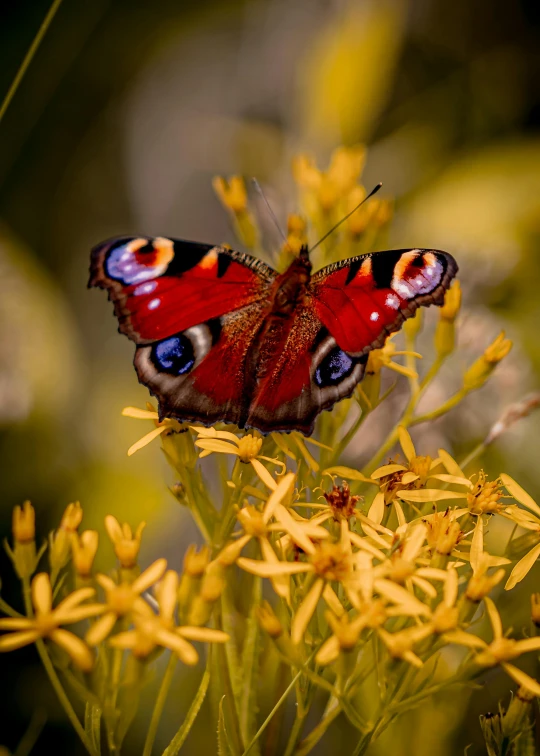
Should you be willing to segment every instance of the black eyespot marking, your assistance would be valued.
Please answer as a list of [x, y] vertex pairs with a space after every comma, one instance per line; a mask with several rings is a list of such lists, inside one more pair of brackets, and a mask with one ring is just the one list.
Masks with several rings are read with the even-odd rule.
[[383, 253], [374, 253], [371, 257], [373, 279], [377, 288], [390, 288], [391, 283], [394, 273], [394, 269], [397, 263], [402, 256], [403, 250], [390, 250]]
[[355, 360], [337, 346], [326, 355], [318, 366], [315, 371], [314, 378], [316, 385], [322, 388], [339, 384], [344, 379], [350, 375], [354, 368], [355, 364]]
[[354, 279], [361, 267], [363, 261], [362, 257], [358, 259], [353, 261], [349, 268], [348, 274], [345, 281], [345, 285], [348, 285]]
[[425, 267], [425, 262], [424, 257], [422, 253], [420, 253], [412, 260], [413, 261], [409, 264], [414, 267], [423, 268]]
[[192, 369], [195, 362], [195, 355], [193, 345], [189, 338], [182, 334], [177, 334], [153, 345], [150, 356], [156, 368], [161, 372], [165, 372], [177, 376], [188, 373]]

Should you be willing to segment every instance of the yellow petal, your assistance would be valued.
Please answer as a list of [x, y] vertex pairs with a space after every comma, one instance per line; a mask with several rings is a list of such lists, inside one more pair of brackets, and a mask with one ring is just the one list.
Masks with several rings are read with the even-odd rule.
[[275, 506], [274, 515], [279, 522], [283, 525], [283, 527], [289, 534], [295, 543], [299, 546], [308, 554], [312, 554], [315, 552], [315, 548], [312, 542], [305, 534], [300, 524], [295, 521], [287, 509], [280, 503]]
[[82, 671], [88, 672], [92, 669], [94, 661], [94, 657], [90, 648], [78, 637], [74, 634], [66, 630], [61, 629], [57, 629], [50, 633], [51, 640], [64, 649]]
[[317, 440], [310, 437], [305, 437], [303, 438], [304, 442], [329, 451], [333, 451], [333, 448]]
[[515, 565], [505, 585], [505, 590], [510, 590], [524, 578], [532, 568], [535, 563], [540, 556], [540, 542], [519, 561]]
[[502, 623], [499, 613], [492, 599], [487, 596], [484, 598], [484, 602], [490, 622], [491, 623], [494, 637], [494, 640], [498, 640], [503, 636], [503, 632]]
[[411, 582], [416, 586], [422, 590], [425, 594], [431, 598], [436, 598], [437, 595], [437, 591], [433, 585], [426, 580], [416, 575], [411, 578]]
[[18, 617], [14, 618], [11, 617], [7, 618], [0, 618], [0, 630], [9, 630], [13, 631], [18, 630], [24, 630], [32, 628], [35, 624], [33, 619], [31, 619], [24, 617]]
[[407, 521], [401, 505], [397, 499], [395, 499], [393, 504], [395, 509], [398, 521], [398, 528], [401, 528], [407, 525]]
[[54, 616], [58, 624], [69, 624], [81, 621], [81, 620], [100, 615], [106, 610], [106, 606], [101, 604], [95, 603], [72, 608], [68, 610], [57, 608], [54, 612]]
[[383, 518], [385, 509], [385, 500], [383, 492], [378, 492], [373, 500], [373, 501], [368, 512], [367, 517], [375, 523], [380, 524]]
[[374, 471], [371, 475], [371, 479], [377, 480], [385, 476], [394, 474], [394, 473], [408, 470], [405, 466], [397, 464], [389, 464], [381, 467]]
[[294, 473], [288, 473], [282, 477], [277, 486], [272, 492], [269, 497], [263, 511], [263, 518], [265, 523], [267, 523], [273, 515], [275, 509], [278, 503], [281, 503], [294, 487], [295, 477]]
[[27, 631], [16, 632], [0, 637], [0, 652], [5, 652], [17, 649], [34, 642], [38, 638], [40, 637], [40, 633], [35, 630], [29, 630]]
[[399, 491], [397, 495], [403, 500], [415, 502], [431, 502], [454, 499], [463, 499], [467, 497], [467, 493], [463, 492], [457, 492], [448, 490], [432, 489], [417, 489], [419, 490], [403, 491]]
[[86, 634], [85, 637], [86, 642], [91, 646], [99, 645], [111, 632], [116, 622], [117, 618], [115, 612], [108, 612], [93, 624]]
[[[290, 575], [279, 575], [271, 578], [272, 585], [276, 593], [286, 601], [289, 606], [291, 605], [290, 590]], [[281, 564], [271, 545], [266, 538], [260, 538], [259, 542], [263, 559], [267, 562], [272, 564]]]
[[401, 447], [406, 457], [409, 462], [416, 456], [416, 452], [410, 435], [404, 426], [399, 426], [397, 430], [398, 430], [398, 436]]
[[57, 612], [65, 612], [70, 610], [79, 604], [95, 595], [95, 590], [89, 587], [87, 588], [82, 588], [74, 591], [70, 594], [58, 604], [55, 610]]
[[322, 594], [324, 586], [324, 582], [321, 578], [317, 578], [313, 584], [297, 610], [292, 622], [291, 629], [291, 639], [294, 644], [299, 644], [302, 640], [307, 627], [316, 609], [319, 600]]
[[540, 516], [540, 507], [524, 489], [509, 476], [504, 473], [500, 475], [501, 481], [511, 496], [528, 509]]
[[481, 516], [477, 518], [470, 550], [470, 561], [473, 571], [476, 572], [480, 564], [481, 557], [484, 549], [483, 546], [483, 528], [484, 524]]
[[365, 476], [357, 470], [343, 466], [334, 466], [324, 470], [323, 475], [335, 475], [347, 479], [360, 481], [368, 483], [375, 483], [375, 481]]
[[319, 465], [309, 451], [306, 446], [304, 442], [304, 437], [296, 432], [292, 432], [291, 435], [294, 439], [306, 463], [310, 469], [314, 472], [318, 472], [319, 468]]
[[472, 635], [461, 630], [454, 630], [444, 634], [443, 638], [449, 643], [454, 643], [476, 649], [484, 649], [488, 646], [484, 641], [476, 636]]
[[540, 696], [540, 685], [538, 682], [521, 670], [513, 665], [506, 663], [502, 663], [501, 665], [508, 675], [514, 679], [517, 683], [535, 696]]
[[441, 460], [448, 473], [457, 477], [462, 478], [466, 478], [466, 477], [456, 461], [452, 458], [450, 454], [443, 449], [439, 449], [438, 453]]
[[473, 485], [469, 479], [449, 474], [429, 474], [429, 480], [434, 479], [439, 480], [446, 483], [453, 483], [453, 484], [466, 486], [467, 488], [471, 489]]
[[405, 542], [405, 545], [402, 552], [402, 558], [406, 561], [414, 561], [422, 547], [427, 535], [427, 529], [425, 525], [419, 524], [412, 528], [409, 532]]
[[156, 638], [162, 646], [172, 649], [186, 665], [193, 666], [197, 664], [199, 656], [195, 648], [186, 640], [176, 633], [164, 630], [159, 630], [156, 634]]
[[372, 545], [367, 538], [364, 538], [357, 534], [352, 531], [350, 531], [348, 536], [351, 543], [375, 557], [383, 562], [386, 557], [384, 553]]
[[52, 608], [52, 590], [49, 575], [46, 573], [39, 573], [33, 578], [31, 587], [32, 597], [32, 602], [37, 612], [44, 615], [49, 614]]
[[211, 452], [230, 454], [239, 456], [239, 449], [227, 441], [213, 438], [200, 438], [195, 441], [195, 445], [203, 450]]
[[456, 569], [449, 569], [447, 572], [447, 578], [443, 590], [444, 603], [449, 607], [453, 607], [458, 597], [458, 574]]
[[406, 613], [413, 615], [430, 615], [429, 609], [421, 602], [404, 588], [389, 580], [383, 579], [377, 579], [374, 583], [375, 590], [382, 596], [394, 603], [399, 605]]
[[322, 597], [334, 614], [340, 617], [344, 615], [345, 611], [335, 592], [330, 585], [327, 583], [324, 588], [322, 595]]
[[390, 369], [397, 373], [410, 378], [414, 379], [418, 378], [418, 374], [415, 370], [394, 362], [390, 361], [385, 366]]
[[108, 639], [108, 644], [113, 647], [127, 650], [131, 650], [136, 647], [138, 640], [138, 631], [125, 631], [116, 634], [116, 635]]
[[176, 632], [188, 640], [212, 643], [224, 643], [231, 639], [229, 635], [223, 631], [217, 629], [202, 627], [188, 626], [177, 627]]
[[252, 574], [270, 578], [279, 575], [289, 575], [313, 571], [313, 565], [303, 562], [281, 562], [274, 564], [242, 557], [237, 560], [238, 566]]
[[155, 411], [146, 410], [134, 407], [125, 407], [122, 411], [122, 415], [128, 417], [139, 419], [144, 419], [159, 420], [159, 414]]
[[517, 641], [515, 644], [515, 649], [519, 650], [519, 654], [534, 650], [540, 650], [540, 637], [531, 637], [521, 640]]
[[258, 476], [265, 485], [272, 490], [275, 491], [277, 487], [277, 483], [266, 468], [258, 459], [253, 459], [249, 461]]
[[340, 646], [339, 642], [335, 635], [333, 635], [325, 641], [317, 653], [315, 659], [316, 663], [322, 666], [326, 666], [336, 660], [339, 656]]
[[154, 562], [139, 575], [132, 584], [133, 591], [137, 593], [142, 593], [147, 590], [162, 577], [166, 570], [167, 566], [167, 559], [161, 558]]
[[404, 485], [408, 485], [413, 482], [417, 480], [419, 480], [419, 475], [417, 475], [412, 472], [405, 472], [401, 479], [401, 483]]
[[163, 433], [167, 428], [163, 425], [154, 429], [140, 439], [136, 442], [128, 449], [127, 454], [129, 456], [133, 455], [137, 451], [149, 444], [153, 440]]

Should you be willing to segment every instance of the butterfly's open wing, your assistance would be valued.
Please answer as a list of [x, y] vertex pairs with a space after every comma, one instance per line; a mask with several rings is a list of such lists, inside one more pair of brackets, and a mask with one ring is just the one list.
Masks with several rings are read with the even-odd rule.
[[92, 251], [90, 285], [107, 289], [119, 321], [119, 330], [138, 344], [134, 362], [140, 380], [158, 398], [160, 415], [210, 424], [219, 420], [241, 422], [246, 413], [247, 393], [245, 389], [245, 358], [268, 309], [269, 293], [277, 274], [263, 262], [244, 254], [221, 247], [165, 238], [128, 237], [109, 240]]
[[398, 330], [405, 319], [413, 315], [418, 306], [443, 303], [444, 295], [457, 271], [457, 265], [451, 255], [441, 251], [416, 249], [391, 251], [364, 255], [331, 265], [312, 276], [306, 301], [297, 312], [284, 349], [274, 363], [268, 365], [250, 408], [248, 423], [263, 430], [296, 428], [310, 434], [318, 413], [351, 394], [363, 375], [367, 356], [370, 350], [381, 347], [390, 333]]

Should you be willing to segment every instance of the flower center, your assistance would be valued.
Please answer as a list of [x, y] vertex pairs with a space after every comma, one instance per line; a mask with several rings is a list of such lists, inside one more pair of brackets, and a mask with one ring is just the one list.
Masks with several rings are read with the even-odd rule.
[[257, 537], [262, 537], [266, 535], [267, 531], [267, 526], [262, 515], [255, 507], [248, 505], [238, 512], [237, 517], [244, 529], [245, 533]]
[[239, 440], [238, 446], [240, 462], [248, 463], [259, 454], [262, 444], [262, 439], [254, 437], [250, 433]]
[[499, 502], [503, 494], [499, 486], [499, 481], [486, 481], [485, 473], [481, 471], [478, 476], [478, 480], [467, 497], [467, 504], [471, 513], [479, 515], [489, 513], [495, 513], [500, 511], [503, 506]]
[[356, 504], [361, 497], [357, 496], [351, 496], [349, 485], [344, 481], [340, 487], [334, 485], [330, 492], [324, 493], [324, 497], [332, 510], [333, 515], [335, 520], [348, 519], [353, 516]]
[[315, 569], [316, 574], [328, 581], [342, 581], [352, 573], [352, 567], [350, 555], [338, 544], [329, 544], [323, 543], [311, 557], [311, 561]]

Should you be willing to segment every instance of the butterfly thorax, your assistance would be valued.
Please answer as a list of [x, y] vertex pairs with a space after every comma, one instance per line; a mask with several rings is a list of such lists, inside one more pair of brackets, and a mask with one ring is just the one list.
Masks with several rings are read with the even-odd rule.
[[282, 316], [287, 316], [291, 315], [299, 304], [303, 302], [306, 295], [311, 273], [311, 263], [307, 257], [296, 257], [287, 270], [276, 279], [276, 287], [272, 305], [271, 315]]

